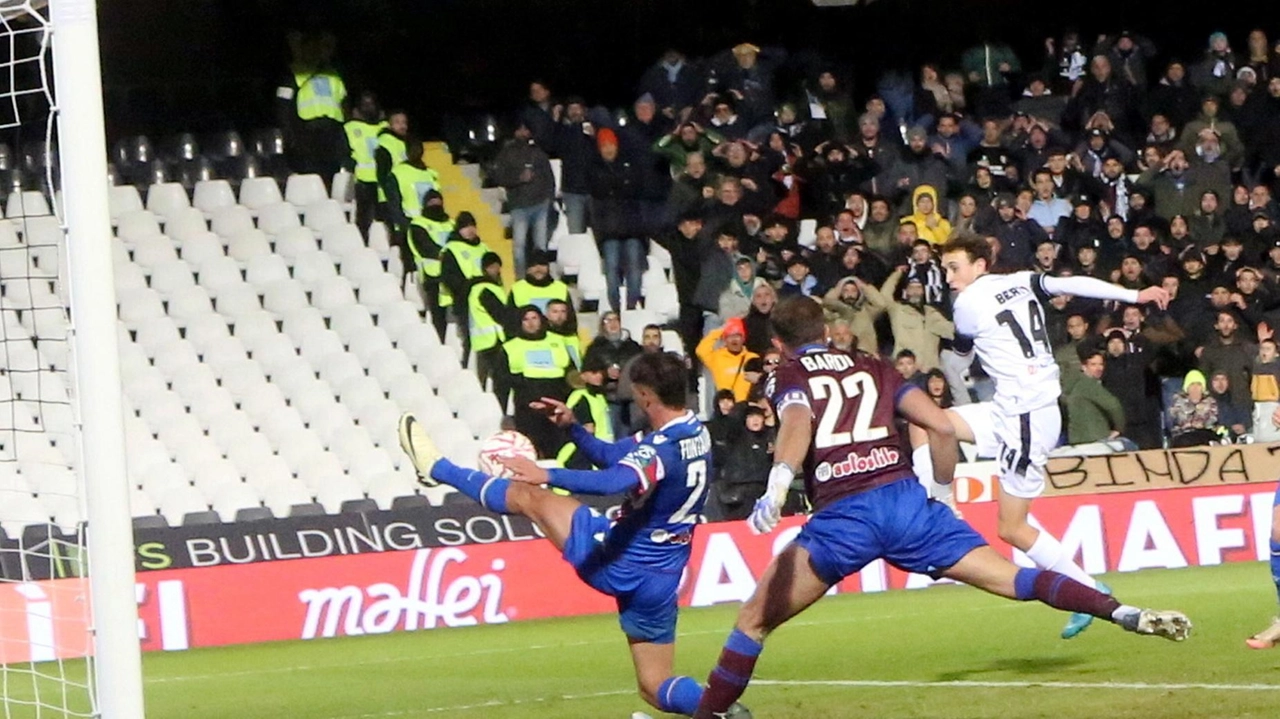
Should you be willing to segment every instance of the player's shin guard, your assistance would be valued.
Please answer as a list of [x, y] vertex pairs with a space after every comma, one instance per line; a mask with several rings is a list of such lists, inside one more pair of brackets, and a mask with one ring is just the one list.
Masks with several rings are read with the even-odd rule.
[[1066, 611], [1084, 613], [1111, 621], [1116, 610], [1122, 607], [1121, 603], [1112, 597], [1084, 585], [1054, 571], [1034, 569], [1020, 569], [1015, 578], [1015, 590], [1016, 598], [1021, 601], [1037, 600], [1054, 608]]
[[1270, 564], [1272, 576], [1277, 590], [1278, 600], [1280, 600], [1280, 542], [1273, 538], [1270, 543], [1271, 556], [1270, 557]]
[[510, 480], [490, 476], [480, 471], [460, 467], [443, 458], [434, 463], [431, 474], [433, 478], [453, 487], [491, 511], [499, 513], [507, 513], [506, 495]]
[[729, 637], [716, 666], [711, 672], [708, 682], [708, 686], [694, 715], [694, 719], [713, 719], [718, 714], [724, 714], [744, 692], [749, 682], [757, 659], [763, 648], [761, 644], [735, 628]]
[[657, 693], [658, 707], [663, 712], [685, 715], [693, 715], [696, 711], [704, 693], [703, 687], [692, 677], [684, 676], [672, 676], [665, 680], [660, 686]]
[[1037, 539], [1026, 552], [1027, 557], [1039, 567], [1064, 575], [1077, 582], [1091, 588], [1097, 588], [1096, 581], [1067, 555], [1060, 542], [1046, 531], [1040, 530]]

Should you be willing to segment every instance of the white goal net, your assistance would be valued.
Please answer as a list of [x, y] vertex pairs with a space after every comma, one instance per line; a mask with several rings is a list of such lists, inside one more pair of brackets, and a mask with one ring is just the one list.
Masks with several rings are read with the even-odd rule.
[[[87, 483], [123, 481], [123, 447], [99, 466], [91, 453], [80, 410], [115, 382], [115, 424], [120, 424], [118, 365], [114, 356], [114, 298], [111, 294], [109, 248], [105, 284], [81, 293], [71, 267], [79, 260], [95, 264], [103, 253], [91, 251], [71, 261], [93, 238], [109, 236], [111, 227], [93, 228], [95, 210], [106, 220], [104, 155], [94, 2], [0, 1], [0, 306], [0, 701], [5, 717], [141, 717], [140, 688], [125, 688], [124, 712], [116, 689], [106, 691], [106, 665], [137, 675], [137, 626], [118, 627], [121, 606], [131, 608], [132, 571], [112, 591], [125, 601], [103, 603], [94, 583], [105, 567], [120, 567], [120, 557], [90, 565], [88, 526], [101, 531], [118, 546], [121, 526], [128, 532], [127, 488], [107, 487], [106, 497], [126, 497], [122, 521], [105, 522], [90, 509], [104, 488], [86, 492]], [[84, 381], [85, 358], [105, 350], [111, 354], [104, 376]], [[117, 637], [132, 635], [134, 647], [119, 661], [103, 650]], [[76, 327], [101, 324], [105, 308], [110, 342], [103, 344], [101, 331], [77, 332]], [[94, 97], [59, 103], [56, 85], [66, 94], [92, 92]], [[77, 53], [55, 51], [55, 43], [81, 46]], [[73, 286], [80, 302], [91, 306], [88, 312], [72, 303]], [[107, 427], [107, 442], [120, 436], [119, 428]]]

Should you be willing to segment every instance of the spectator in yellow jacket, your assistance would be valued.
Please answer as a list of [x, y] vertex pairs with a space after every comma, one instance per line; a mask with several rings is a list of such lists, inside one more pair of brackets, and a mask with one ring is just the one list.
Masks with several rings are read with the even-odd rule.
[[939, 212], [937, 190], [929, 185], [919, 185], [913, 193], [912, 200], [913, 214], [903, 217], [902, 222], [910, 221], [914, 223], [917, 229], [919, 237], [937, 245], [946, 242], [951, 232], [951, 224], [943, 214]]
[[732, 390], [737, 402], [746, 401], [751, 384], [745, 373], [745, 365], [750, 359], [759, 358], [758, 354], [745, 349], [745, 326], [742, 319], [734, 317], [728, 320], [723, 327], [711, 331], [699, 343], [696, 349], [696, 355], [712, 375], [715, 390]]

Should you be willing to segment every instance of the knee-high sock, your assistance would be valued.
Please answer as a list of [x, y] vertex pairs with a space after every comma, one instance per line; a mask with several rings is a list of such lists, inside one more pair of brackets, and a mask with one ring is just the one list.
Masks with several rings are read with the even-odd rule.
[[1133, 609], [1110, 596], [1076, 582], [1065, 576], [1054, 571], [1034, 569], [1021, 569], [1015, 577], [1015, 588], [1016, 598], [1021, 601], [1037, 600], [1054, 608], [1066, 611], [1088, 614], [1111, 621], [1118, 621], [1118, 614], [1124, 614]]
[[1278, 599], [1280, 599], [1280, 541], [1272, 539], [1270, 545], [1271, 552], [1270, 561], [1271, 571], [1278, 595]]
[[683, 676], [672, 676], [665, 680], [660, 686], [656, 697], [659, 703], [659, 709], [664, 712], [685, 715], [693, 715], [697, 709], [705, 690], [693, 677]]
[[1086, 572], [1067, 556], [1064, 549], [1057, 539], [1044, 530], [1040, 530], [1037, 539], [1026, 552], [1027, 556], [1039, 567], [1064, 575], [1092, 589], [1097, 589], [1097, 582]]
[[504, 514], [508, 513], [506, 494], [510, 484], [510, 480], [490, 476], [480, 471], [456, 466], [448, 460], [441, 458], [432, 466], [431, 477], [452, 486], [491, 511]]
[[931, 497], [935, 494], [936, 483], [934, 476], [932, 460], [929, 446], [926, 444], [916, 448], [912, 452], [912, 466], [914, 472]]
[[743, 694], [753, 672], [756, 661], [763, 648], [761, 644], [736, 629], [729, 636], [716, 667], [711, 672], [708, 682], [708, 686], [694, 715], [694, 719], [713, 719], [715, 714], [726, 712], [731, 705]]

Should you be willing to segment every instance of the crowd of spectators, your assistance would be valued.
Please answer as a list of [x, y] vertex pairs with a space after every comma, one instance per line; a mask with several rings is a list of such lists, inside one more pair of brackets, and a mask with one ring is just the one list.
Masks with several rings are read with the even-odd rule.
[[[687, 355], [707, 369], [715, 395], [710, 423], [721, 463], [717, 507], [726, 515], [748, 511], [767, 474], [774, 418], [759, 389], [772, 361], [768, 317], [779, 297], [803, 295], [823, 304], [835, 346], [881, 354], [944, 406], [984, 399], [991, 391], [972, 359], [954, 352], [949, 290], [934, 249], [955, 229], [974, 230], [989, 239], [997, 270], [1089, 275], [1133, 288], [1162, 284], [1174, 299], [1166, 310], [1061, 296], [1045, 309], [1061, 372], [1067, 443], [1118, 440], [1137, 448], [1280, 438], [1271, 416], [1280, 398], [1280, 365], [1272, 330], [1280, 319], [1280, 207], [1272, 196], [1280, 170], [1280, 46], [1256, 29], [1238, 53], [1223, 33], [1214, 32], [1197, 58], [1168, 58], [1147, 37], [1127, 31], [1101, 34], [1091, 44], [1077, 32], [1046, 40], [1040, 57], [1019, 57], [1005, 44], [984, 41], [947, 65], [925, 64], [914, 78], [887, 71], [871, 96], [854, 98], [833, 68], [808, 66], [797, 86], [776, 81], [792, 60], [784, 50], [744, 44], [700, 61], [670, 50], [642, 75], [634, 105], [616, 114], [573, 96], [558, 100], [546, 82], [533, 82], [516, 137], [497, 159], [491, 175], [507, 188], [518, 258], [548, 245], [548, 216], [563, 210], [571, 233], [592, 230], [604, 262], [610, 306], [618, 311], [643, 305], [641, 275], [649, 241], [668, 250], [681, 309], [677, 324]], [[559, 203], [541, 166], [560, 159]], [[805, 220], [816, 220], [816, 233], [800, 237]], [[625, 431], [629, 418], [618, 412], [616, 431]]]

